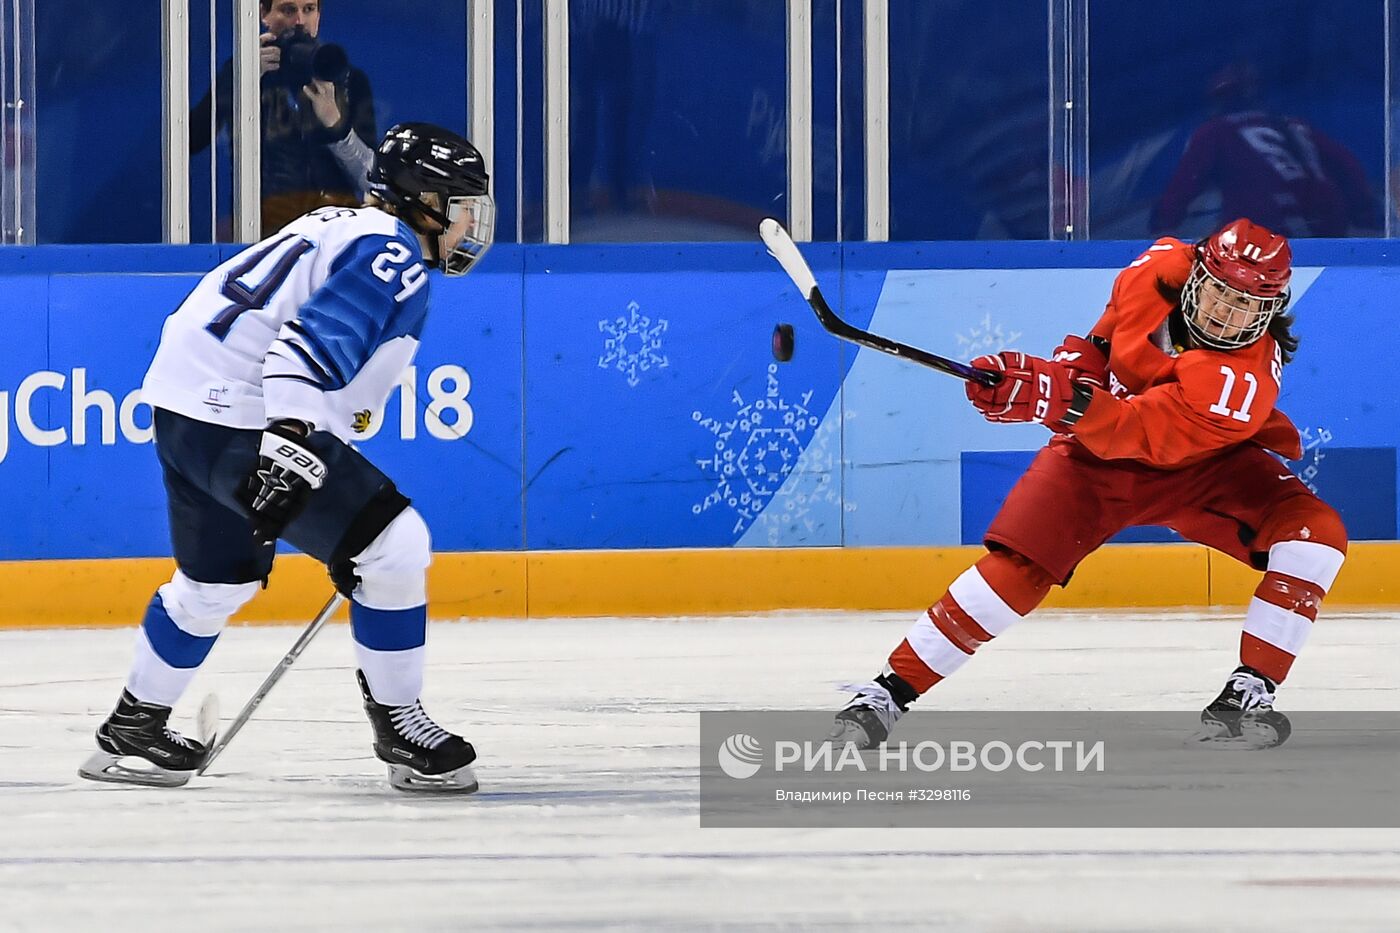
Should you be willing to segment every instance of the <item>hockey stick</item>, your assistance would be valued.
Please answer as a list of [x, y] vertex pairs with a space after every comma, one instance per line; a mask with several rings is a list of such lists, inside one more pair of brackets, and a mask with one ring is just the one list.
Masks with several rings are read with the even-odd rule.
[[[202, 775], [222, 752], [246, 723], [271, 690], [315, 637], [345, 599], [338, 590], [327, 602], [286, 654], [245, 704], [226, 731], [221, 734], [196, 773]], [[205, 706], [201, 708], [201, 720], [210, 701], [206, 700]]]
[[760, 236], [771, 254], [779, 263], [813, 310], [824, 329], [840, 339], [905, 359], [950, 375], [987, 386], [996, 385], [1002, 379], [999, 373], [979, 369], [858, 328], [839, 317], [826, 302], [809, 267], [788, 233], [777, 220], [766, 218], [759, 225]]

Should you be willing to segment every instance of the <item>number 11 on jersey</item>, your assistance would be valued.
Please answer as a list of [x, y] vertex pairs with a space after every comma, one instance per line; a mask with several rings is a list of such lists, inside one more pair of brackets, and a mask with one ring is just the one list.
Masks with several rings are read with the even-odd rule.
[[1239, 377], [1232, 367], [1223, 364], [1219, 367], [1224, 380], [1219, 400], [1208, 408], [1210, 412], [1230, 417], [1237, 421], [1246, 422], [1252, 420], [1250, 410], [1258, 390], [1258, 380], [1252, 371], [1244, 371], [1243, 380], [1246, 384], [1244, 397], [1238, 409], [1232, 410], [1229, 406], [1232, 393]]

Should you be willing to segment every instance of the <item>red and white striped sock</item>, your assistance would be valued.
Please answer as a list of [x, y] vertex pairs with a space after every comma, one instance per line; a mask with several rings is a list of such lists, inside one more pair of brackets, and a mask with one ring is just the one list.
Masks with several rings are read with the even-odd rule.
[[1286, 678], [1293, 662], [1307, 640], [1323, 599], [1332, 586], [1344, 560], [1344, 553], [1333, 547], [1315, 542], [1291, 540], [1272, 545], [1269, 552], [1268, 569], [1248, 605], [1240, 646], [1240, 661], [1279, 684]]
[[1054, 581], [1036, 565], [1017, 554], [995, 550], [986, 555], [954, 581], [947, 592], [916, 621], [889, 659], [889, 668], [921, 694], [962, 666], [979, 647], [1002, 633], [1041, 602]]

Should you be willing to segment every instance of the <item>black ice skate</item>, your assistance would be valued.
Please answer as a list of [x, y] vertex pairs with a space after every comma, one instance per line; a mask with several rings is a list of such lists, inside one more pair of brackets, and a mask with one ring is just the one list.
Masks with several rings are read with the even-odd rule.
[[374, 700], [362, 671], [356, 671], [366, 711], [375, 735], [374, 751], [377, 757], [388, 764], [388, 782], [397, 789], [412, 792], [467, 794], [477, 791], [479, 786], [470, 764], [477, 758], [473, 746], [462, 738], [440, 727], [427, 715], [419, 701], [403, 706], [386, 706]]
[[836, 714], [829, 740], [832, 744], [841, 745], [853, 743], [861, 750], [874, 749], [884, 742], [895, 722], [907, 711], [907, 705], [919, 696], [912, 687], [896, 674], [888, 671], [869, 683], [850, 686], [857, 692], [846, 707]]
[[1201, 714], [1201, 726], [1193, 737], [1194, 741], [1207, 745], [1248, 749], [1261, 749], [1281, 745], [1291, 735], [1291, 724], [1284, 714], [1273, 709], [1274, 695], [1277, 685], [1266, 676], [1247, 666], [1242, 665], [1233, 672], [1221, 693]]
[[175, 787], [185, 785], [207, 755], [207, 741], [196, 741], [169, 729], [167, 723], [172, 711], [170, 707], [138, 701], [129, 691], [123, 690], [116, 708], [97, 729], [96, 738], [99, 750], [91, 755], [78, 770], [79, 775], [90, 780], [152, 786]]

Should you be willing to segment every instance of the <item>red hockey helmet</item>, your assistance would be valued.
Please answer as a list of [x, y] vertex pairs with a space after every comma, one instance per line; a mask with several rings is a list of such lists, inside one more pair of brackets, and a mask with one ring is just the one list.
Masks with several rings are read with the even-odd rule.
[[1291, 275], [1291, 250], [1286, 238], [1243, 218], [1228, 224], [1196, 246], [1196, 260], [1182, 292], [1181, 302], [1188, 330], [1203, 346], [1225, 350], [1236, 349], [1251, 344], [1264, 334], [1272, 318], [1287, 306], [1289, 299], [1288, 285]]

